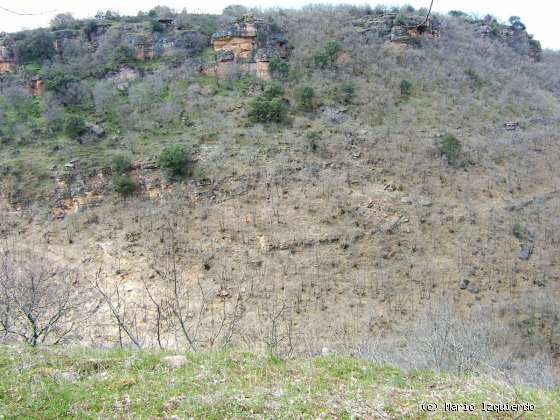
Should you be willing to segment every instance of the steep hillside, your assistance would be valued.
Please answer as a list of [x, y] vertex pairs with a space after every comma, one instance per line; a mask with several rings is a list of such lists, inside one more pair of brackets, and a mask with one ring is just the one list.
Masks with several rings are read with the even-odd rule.
[[460, 13], [423, 19], [426, 10], [311, 6], [299, 10], [251, 11], [231, 6], [220, 16], [172, 14], [162, 8], [133, 18], [105, 14], [94, 22], [58, 19], [56, 29], [6, 35], [2, 50], [0, 172], [2, 279], [0, 338], [33, 343], [79, 343], [83, 345], [205, 349], [231, 345], [283, 355], [319, 353], [324, 348], [396, 363], [404, 367], [471, 372], [500, 370], [511, 382], [555, 387], [560, 353], [559, 270], [560, 210], [559, 174], [560, 82], [558, 52], [542, 51], [517, 18], [505, 25], [490, 17], [478, 20]]

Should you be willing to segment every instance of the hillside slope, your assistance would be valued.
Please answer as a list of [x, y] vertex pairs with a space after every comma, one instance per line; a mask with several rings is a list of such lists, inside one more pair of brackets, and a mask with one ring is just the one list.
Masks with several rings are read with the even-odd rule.
[[[255, 11], [258, 19], [235, 7], [220, 16], [184, 15], [189, 28], [179, 30], [157, 16], [105, 17], [94, 25], [100, 36], [94, 43], [86, 34], [89, 22], [78, 22], [77, 37], [53, 51], [48, 30], [13, 35], [16, 70], [1, 76], [1, 251], [0, 340], [25, 342], [201, 350], [231, 345], [283, 355], [320, 353], [322, 348], [394, 362], [406, 368], [430, 368], [457, 372], [502, 371], [515, 383], [557, 387], [560, 350], [560, 219], [559, 161], [560, 97], [559, 53], [541, 50], [524, 29], [463, 15], [435, 16], [429, 27], [412, 31], [403, 30], [408, 22], [418, 22], [424, 11], [311, 6], [298, 10]], [[266, 62], [274, 80], [266, 81], [249, 71]], [[198, 32], [199, 48], [172, 43]], [[35, 277], [41, 281], [41, 299], [36, 299]], [[249, 27], [255, 21], [269, 32], [262, 33]], [[211, 71], [225, 61], [228, 72]], [[267, 57], [273, 43], [280, 55]], [[232, 20], [235, 36], [227, 35]], [[219, 41], [218, 52], [209, 43]]]

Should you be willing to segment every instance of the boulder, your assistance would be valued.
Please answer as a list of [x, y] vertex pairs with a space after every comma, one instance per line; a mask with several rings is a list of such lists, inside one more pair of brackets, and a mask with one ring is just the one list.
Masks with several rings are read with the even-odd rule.
[[428, 198], [422, 198], [420, 201], [420, 205], [424, 207], [431, 207], [432, 205], [432, 201]]
[[100, 126], [90, 122], [86, 122], [85, 125], [88, 130], [93, 134], [98, 137], [102, 137], [105, 133], [105, 130]]
[[521, 245], [521, 249], [519, 255], [519, 259], [524, 261], [529, 260], [529, 259], [533, 252], [534, 247], [532, 243], [525, 243]]
[[321, 113], [321, 118], [323, 121], [335, 124], [340, 124], [348, 120], [350, 118], [345, 114], [346, 108], [327, 106], [325, 106], [320, 109]]
[[178, 369], [185, 365], [187, 361], [187, 357], [180, 355], [174, 355], [172, 356], [166, 356], [161, 359], [162, 362], [168, 366], [174, 369]]
[[480, 292], [480, 288], [473, 284], [470, 284], [467, 288], [467, 289], [470, 293], [477, 294]]
[[226, 50], [221, 50], [216, 53], [216, 61], [221, 62], [233, 61], [235, 59], [235, 55], [232, 51]]

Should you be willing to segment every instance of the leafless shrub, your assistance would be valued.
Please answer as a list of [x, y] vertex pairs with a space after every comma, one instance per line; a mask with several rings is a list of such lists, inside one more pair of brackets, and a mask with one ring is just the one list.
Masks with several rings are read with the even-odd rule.
[[494, 316], [489, 316], [488, 308], [474, 308], [469, 313], [463, 314], [445, 298], [435, 300], [430, 306], [420, 313], [412, 330], [406, 332], [406, 339], [399, 341], [385, 341], [379, 337], [354, 343], [354, 351], [359, 355], [382, 362], [392, 363], [408, 369], [433, 369], [446, 372], [483, 374], [495, 376], [508, 383], [551, 388], [558, 385], [557, 367], [550, 353], [528, 349], [519, 341], [515, 326], [501, 321]]
[[243, 297], [238, 288], [230, 284], [224, 271], [216, 286], [210, 286], [199, 278], [192, 278], [185, 269], [184, 252], [187, 245], [187, 236], [188, 228], [184, 206], [176, 205], [185, 202], [171, 196], [166, 203], [162, 212], [157, 215], [158, 237], [147, 244], [147, 263], [154, 274], [151, 279], [143, 279], [144, 288], [148, 296], [154, 317], [157, 342], [160, 347], [165, 347], [164, 342], [172, 342], [179, 347], [186, 345], [193, 351], [203, 348], [223, 347], [229, 345], [238, 328], [238, 321], [242, 314]]
[[64, 268], [52, 267], [44, 256], [29, 251], [10, 249], [2, 249], [0, 253], [0, 330], [5, 339], [16, 337], [33, 346], [48, 342], [54, 344], [62, 342], [73, 330], [79, 322], [78, 312], [86, 298], [85, 290], [80, 286], [77, 272]]
[[121, 289], [116, 281], [109, 281], [108, 276], [99, 269], [92, 284], [93, 289], [97, 292], [110, 311], [112, 317], [116, 323], [118, 328], [118, 337], [119, 345], [122, 347], [124, 343], [123, 338], [123, 332], [127, 336], [134, 345], [139, 348], [143, 346], [143, 342], [137, 332], [138, 328], [137, 320], [133, 313], [131, 314], [130, 306], [122, 296]]

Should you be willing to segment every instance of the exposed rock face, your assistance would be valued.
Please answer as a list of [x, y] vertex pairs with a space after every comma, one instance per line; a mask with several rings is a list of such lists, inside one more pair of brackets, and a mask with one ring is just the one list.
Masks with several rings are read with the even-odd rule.
[[0, 39], [0, 74], [10, 73], [15, 71], [16, 66], [15, 57], [15, 42], [11, 38]]
[[357, 31], [363, 34], [367, 42], [385, 41], [390, 42], [397, 46], [404, 47], [418, 43], [420, 39], [423, 35], [430, 39], [436, 39], [440, 37], [440, 25], [438, 20], [431, 17], [426, 21], [425, 16], [410, 16], [404, 17], [394, 13], [387, 13], [379, 15], [365, 15], [352, 22]]
[[139, 72], [136, 70], [128, 68], [123, 68], [117, 73], [107, 77], [110, 81], [111, 80], [115, 82], [118, 90], [122, 92], [127, 91], [131, 83], [139, 78], [140, 76]]
[[152, 34], [143, 34], [137, 35], [126, 33], [125, 39], [128, 44], [135, 49], [137, 59], [142, 60], [147, 60], [169, 56], [176, 54], [185, 54], [189, 55], [198, 53], [208, 46], [210, 42], [209, 37], [197, 31], [185, 30], [177, 30], [171, 25], [167, 25], [165, 32], [155, 32]]
[[105, 35], [112, 25], [111, 22], [98, 21], [96, 23], [95, 28], [88, 36], [88, 40], [91, 44], [94, 50], [99, 46], [99, 41], [102, 36]]
[[53, 44], [54, 48], [57, 52], [61, 52], [66, 42], [67, 43], [72, 43], [79, 44], [82, 38], [82, 31], [65, 29], [66, 30], [59, 30], [53, 32], [54, 38]]
[[471, 22], [477, 25], [475, 32], [478, 36], [486, 38], [498, 40], [510, 46], [513, 50], [522, 55], [527, 55], [536, 61], [540, 61], [542, 54], [542, 49], [539, 41], [532, 39], [532, 36], [528, 34], [526, 30], [517, 28], [509, 25], [498, 24], [496, 21], [489, 18], [486, 18], [482, 20]]
[[235, 21], [233, 25], [225, 30], [214, 34], [212, 38], [212, 45], [216, 54], [216, 65], [209, 70], [221, 78], [238, 71], [254, 75], [259, 78], [267, 80], [271, 78], [270, 61], [275, 58], [287, 58], [287, 40], [284, 34], [276, 25], [267, 23], [250, 15], [245, 15]]
[[97, 176], [91, 176], [82, 169], [79, 160], [75, 159], [64, 165], [61, 171], [55, 171], [53, 174], [56, 186], [53, 193], [55, 204], [53, 212], [55, 217], [62, 218], [68, 213], [74, 213], [84, 209], [98, 206], [102, 201], [106, 193], [109, 177], [100, 172]]
[[39, 96], [43, 94], [44, 90], [44, 84], [43, 80], [39, 77], [37, 76], [33, 76], [29, 81], [29, 88], [34, 96]]
[[[55, 187], [53, 191], [53, 199], [54, 203], [53, 214], [54, 218], [62, 218], [66, 215], [78, 212], [99, 206], [105, 199], [113, 193], [113, 189], [111, 181], [111, 168], [105, 167], [90, 170], [86, 170], [79, 159], [73, 159], [60, 168], [53, 167], [52, 178], [55, 183]], [[160, 170], [155, 156], [150, 156], [141, 161], [135, 162], [129, 175], [137, 182], [137, 194], [150, 199], [159, 199], [163, 193], [170, 191], [170, 185]], [[90, 131], [96, 130], [98, 135], [103, 136], [103, 128], [91, 123], [87, 123]], [[14, 196], [16, 200], [13, 206], [19, 202], [19, 198]]]
[[[406, 47], [418, 43], [422, 36], [431, 39], [438, 39], [441, 34], [441, 24], [433, 15], [426, 21], [424, 16], [405, 16], [395, 13], [385, 13], [383, 14], [371, 14], [360, 17], [352, 22], [357, 31], [362, 33], [367, 43], [382, 41], [390, 42], [394, 45], [400, 47]], [[526, 30], [512, 25], [499, 24], [494, 18], [489, 16], [480, 20], [474, 20], [470, 17], [464, 18], [470, 23], [476, 25], [475, 33], [482, 37], [498, 40], [506, 44], [520, 54], [529, 56], [537, 61], [541, 60], [542, 49], [539, 41], [533, 39]]]

